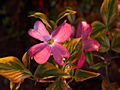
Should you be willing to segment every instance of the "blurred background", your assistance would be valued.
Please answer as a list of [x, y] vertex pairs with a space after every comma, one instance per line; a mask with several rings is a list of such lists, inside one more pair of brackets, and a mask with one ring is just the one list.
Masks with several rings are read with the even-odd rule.
[[[27, 34], [27, 31], [31, 28], [33, 28], [34, 23], [37, 19], [28, 16], [32, 14], [35, 12], [42, 12], [46, 14], [50, 19], [55, 20], [57, 19], [57, 15], [61, 12], [67, 8], [71, 8], [76, 11], [77, 11], [76, 18], [82, 18], [88, 22], [89, 23], [90, 23], [96, 20], [100, 20], [101, 22], [100, 12], [99, 14], [100, 7], [103, 1], [104, 0], [0, 0], [0, 58], [7, 56], [15, 56], [21, 59], [22, 55], [33, 45], [36, 43], [35, 39], [34, 39]], [[74, 89], [72, 90], [101, 90], [101, 78], [103, 77], [98, 77], [83, 82], [76, 83], [74, 82], [69, 85]], [[19, 90], [27, 90], [25, 89], [32, 90], [45, 90], [45, 89], [49, 84], [50, 83], [45, 84], [41, 83], [35, 83], [34, 81], [26, 80], [25, 81], [21, 86]], [[1, 76], [0, 77], [0, 90], [9, 90], [9, 81]], [[115, 78], [114, 76], [113, 81], [117, 81], [118, 78]], [[116, 67], [113, 68], [117, 68], [117, 65]]]

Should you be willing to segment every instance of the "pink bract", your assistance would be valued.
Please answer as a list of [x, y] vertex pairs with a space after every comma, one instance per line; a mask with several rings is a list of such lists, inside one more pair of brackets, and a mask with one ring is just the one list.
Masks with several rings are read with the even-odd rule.
[[120, 12], [120, 0], [118, 0], [118, 12]]
[[120, 22], [117, 22], [116, 26], [119, 30], [120, 28]]
[[97, 42], [98, 41], [93, 38], [88, 38], [90, 39], [83, 40], [83, 47], [84, 51], [98, 51], [100, 46], [101, 45]]
[[76, 36], [77, 38], [82, 37], [82, 39], [85, 39], [89, 37], [92, 31], [91, 27], [92, 29], [91, 25], [87, 24], [87, 22], [83, 21], [82, 22], [78, 22], [77, 28], [77, 32]]
[[72, 29], [71, 25], [66, 23], [66, 22], [63, 23], [54, 30], [53, 31], [51, 34], [51, 36], [44, 25], [41, 21], [36, 21], [35, 25], [34, 23], [34, 28], [29, 30], [28, 33], [31, 36], [36, 39], [43, 41], [43, 43], [40, 43], [33, 46], [28, 50], [28, 54], [31, 58], [32, 56], [38, 64], [44, 64], [49, 59], [51, 52], [53, 56], [56, 63], [60, 64], [58, 65], [63, 65], [64, 63], [63, 58], [65, 57], [69, 57], [70, 55], [67, 49], [63, 46], [59, 44], [59, 42], [63, 42], [67, 40], [69, 37], [70, 39], [70, 37], [72, 33]]
[[85, 60], [84, 52], [82, 50], [82, 53], [80, 59], [79, 58], [78, 63], [75, 67], [75, 68], [79, 68], [83, 67]]
[[90, 37], [91, 31], [92, 33], [92, 29], [91, 25], [87, 24], [87, 22], [83, 21], [78, 23], [77, 32], [76, 36], [77, 38], [82, 37], [82, 53], [77, 65], [76, 68], [81, 68], [83, 65], [85, 60], [84, 51], [98, 51], [100, 47], [100, 45], [95, 39], [91, 38]]

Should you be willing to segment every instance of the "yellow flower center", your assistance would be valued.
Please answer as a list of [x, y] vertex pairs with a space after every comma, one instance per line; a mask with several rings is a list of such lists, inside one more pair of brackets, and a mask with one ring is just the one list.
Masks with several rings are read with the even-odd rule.
[[49, 41], [48, 39], [48, 44], [52, 45], [54, 43], [54, 39], [52, 37]]

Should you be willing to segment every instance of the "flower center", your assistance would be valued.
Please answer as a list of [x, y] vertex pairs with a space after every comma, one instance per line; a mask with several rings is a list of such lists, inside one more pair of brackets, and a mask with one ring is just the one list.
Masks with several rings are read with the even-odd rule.
[[54, 39], [52, 37], [49, 41], [48, 39], [48, 44], [52, 45], [54, 43]]

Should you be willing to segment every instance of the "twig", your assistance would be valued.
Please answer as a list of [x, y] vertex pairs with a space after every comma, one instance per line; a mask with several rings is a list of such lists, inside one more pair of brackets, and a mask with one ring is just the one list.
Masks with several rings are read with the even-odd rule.
[[111, 60], [114, 59], [120, 58], [120, 56], [115, 56], [110, 58]]
[[72, 82], [74, 79], [72, 77], [68, 82], [68, 84]]
[[95, 54], [93, 55], [99, 58], [104, 61], [105, 61], [105, 58], [101, 56]]
[[65, 79], [64, 82], [66, 86], [67, 86], [68, 90], [72, 90], [72, 89], [68, 84]]
[[53, 80], [38, 80], [35, 82], [40, 82], [45, 83], [56, 82]]

